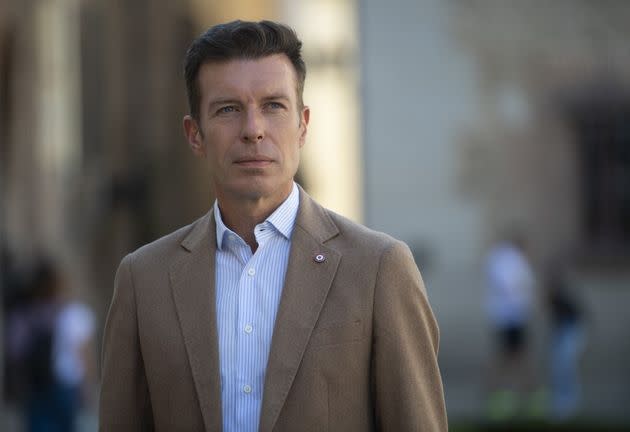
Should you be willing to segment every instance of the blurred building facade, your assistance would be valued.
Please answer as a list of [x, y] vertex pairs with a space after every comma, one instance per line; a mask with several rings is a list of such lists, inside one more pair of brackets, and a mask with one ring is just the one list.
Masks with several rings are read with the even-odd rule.
[[[529, 238], [533, 263], [540, 271], [553, 256], [571, 250], [571, 282], [584, 298], [591, 320], [588, 350], [584, 367], [588, 416], [628, 419], [630, 347], [623, 334], [630, 323], [622, 307], [630, 300], [629, 152], [630, 54], [626, 48], [630, 7], [623, 2], [556, 1], [544, 8], [515, 1], [443, 1], [241, 0], [229, 2], [139, 0], [131, 2], [96, 0], [0, 0], [0, 239], [20, 264], [41, 250], [62, 257], [76, 278], [73, 282], [104, 319], [117, 264], [124, 254], [206, 213], [212, 198], [204, 167], [190, 155], [179, 124], [187, 109], [181, 71], [184, 52], [192, 39], [211, 24], [237, 18], [286, 20], [304, 40], [308, 72], [305, 100], [312, 108], [311, 127], [299, 178], [308, 190], [330, 208], [409, 242], [423, 273], [443, 333], [440, 354], [451, 418], [480, 416], [481, 374], [491, 346], [481, 305], [484, 290], [480, 257], [503, 230], [516, 226]], [[537, 339], [539, 364], [544, 361], [544, 314], [541, 309]]]
[[584, 379], [584, 416], [628, 420], [630, 345], [624, 335], [630, 323], [622, 306], [630, 302], [630, 177], [628, 105], [630, 55], [627, 45], [630, 6], [624, 2], [557, 1], [547, 4], [512, 1], [398, 1], [387, 3], [369, 0], [361, 6], [363, 131], [365, 223], [400, 237], [411, 245], [423, 273], [442, 331], [440, 360], [445, 380], [447, 405], [451, 418], [477, 417], [484, 411], [483, 383], [492, 343], [482, 306], [485, 291], [481, 261], [488, 247], [506, 231], [516, 228], [527, 237], [530, 255], [539, 277], [539, 304], [532, 336], [539, 379], [544, 382], [547, 378], [547, 315], [544, 307], [544, 269], [555, 256], [568, 256], [570, 286], [584, 298], [588, 340], [582, 368]]

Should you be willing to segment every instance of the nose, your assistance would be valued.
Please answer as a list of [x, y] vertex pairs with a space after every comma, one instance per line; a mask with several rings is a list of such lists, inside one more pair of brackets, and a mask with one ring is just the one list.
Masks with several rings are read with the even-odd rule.
[[244, 142], [253, 143], [261, 142], [264, 138], [264, 122], [261, 115], [257, 110], [253, 109], [249, 109], [244, 117], [244, 122], [241, 134], [241, 138]]

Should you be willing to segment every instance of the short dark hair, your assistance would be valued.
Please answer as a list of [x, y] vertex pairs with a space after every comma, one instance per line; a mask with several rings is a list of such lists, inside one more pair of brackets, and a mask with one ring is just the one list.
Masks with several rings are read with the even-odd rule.
[[286, 25], [266, 20], [258, 22], [236, 20], [231, 22], [215, 25], [193, 41], [186, 54], [184, 68], [188, 100], [191, 114], [195, 119], [199, 120], [200, 101], [201, 97], [197, 78], [200, 67], [207, 62], [223, 62], [236, 59], [257, 59], [276, 54], [285, 54], [293, 66], [296, 73], [297, 89], [297, 96], [299, 108], [303, 108], [303, 92], [306, 73], [306, 67], [301, 55], [302, 42], [298, 38], [294, 30]]

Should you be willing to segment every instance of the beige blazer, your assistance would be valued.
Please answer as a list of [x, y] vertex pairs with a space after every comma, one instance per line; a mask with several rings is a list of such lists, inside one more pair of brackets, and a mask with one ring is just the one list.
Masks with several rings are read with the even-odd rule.
[[[259, 431], [447, 431], [447, 424], [441, 380], [437, 362], [438, 329], [419, 273], [407, 245], [386, 235], [369, 230], [321, 207], [300, 189], [300, 205], [293, 234], [289, 263], [272, 339], [265, 380]], [[100, 431], [222, 431], [221, 390], [215, 305], [215, 223], [212, 211], [203, 218], [126, 256], [117, 271], [114, 293], [105, 328], [102, 361], [102, 384], [100, 404]], [[326, 258], [322, 263], [314, 258], [321, 254]]]

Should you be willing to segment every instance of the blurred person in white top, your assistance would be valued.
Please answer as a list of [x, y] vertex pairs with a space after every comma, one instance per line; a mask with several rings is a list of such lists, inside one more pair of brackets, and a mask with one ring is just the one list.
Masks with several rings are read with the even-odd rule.
[[534, 285], [535, 278], [531, 267], [519, 243], [504, 241], [492, 247], [486, 260], [487, 292], [486, 311], [493, 326], [500, 331], [524, 331], [530, 318]]
[[[523, 413], [523, 396], [530, 393], [535, 396], [534, 383], [528, 360], [528, 329], [531, 317], [534, 297], [535, 279], [534, 273], [526, 254], [525, 239], [519, 234], [514, 233], [492, 246], [487, 255], [485, 265], [487, 291], [485, 305], [488, 319], [497, 343], [497, 354], [490, 370], [489, 384], [490, 392], [488, 403], [489, 416], [495, 420], [505, 420]], [[528, 410], [533, 411], [535, 403], [530, 401]]]
[[62, 306], [56, 324], [56, 336], [53, 355], [53, 365], [55, 374], [59, 380], [67, 386], [80, 387], [89, 379], [93, 379], [94, 367], [94, 344], [95, 322], [94, 314], [87, 305], [74, 300]]

